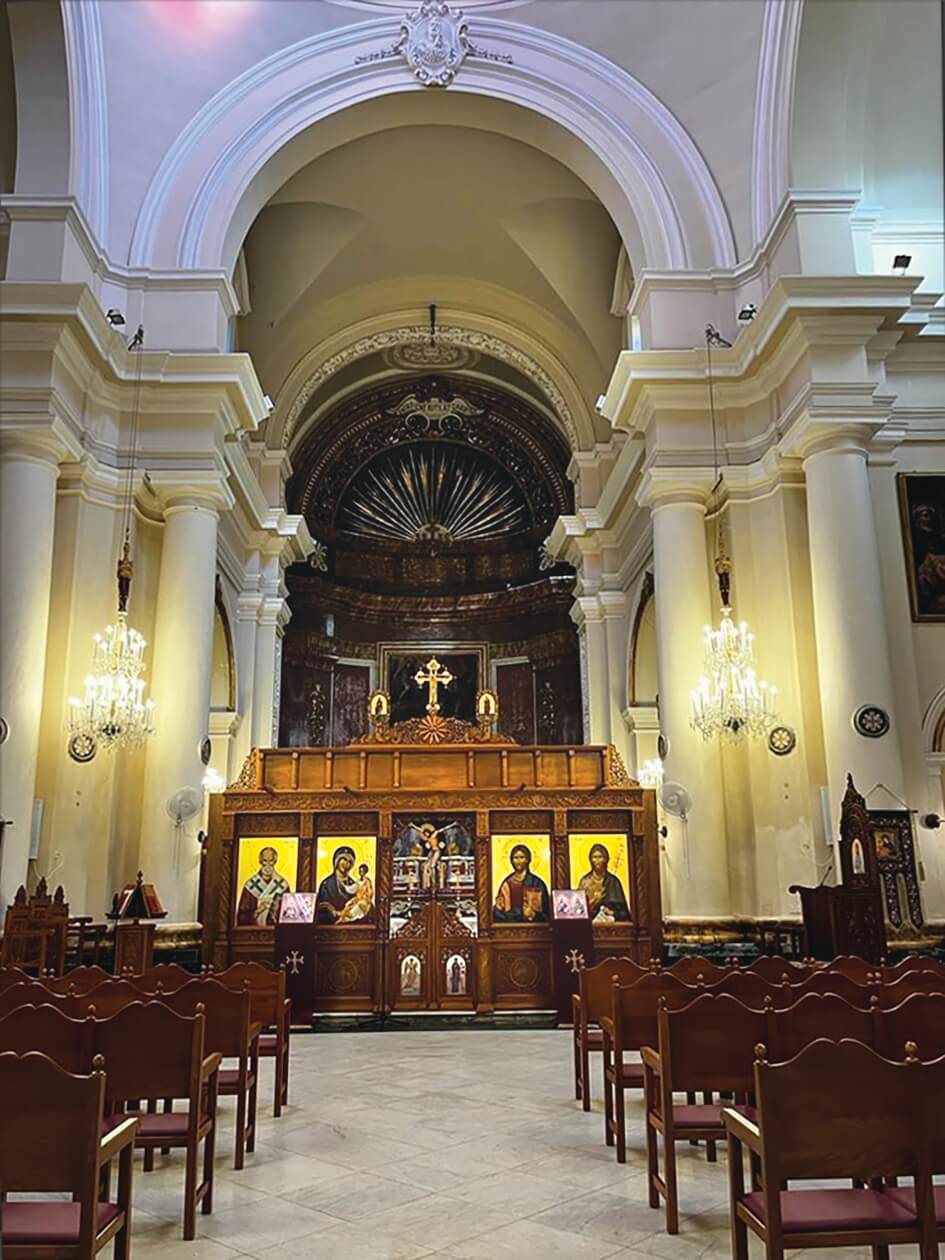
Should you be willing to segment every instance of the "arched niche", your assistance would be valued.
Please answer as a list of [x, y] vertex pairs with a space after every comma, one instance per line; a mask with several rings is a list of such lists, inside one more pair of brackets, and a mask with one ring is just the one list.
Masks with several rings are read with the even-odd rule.
[[657, 638], [653, 575], [648, 572], [645, 576], [637, 606], [631, 631], [628, 678], [628, 698], [630, 706], [655, 705], [658, 693], [657, 660]]
[[210, 711], [233, 712], [236, 707], [236, 666], [232, 632], [222, 592], [218, 584], [215, 600], [212, 649], [211, 696]]

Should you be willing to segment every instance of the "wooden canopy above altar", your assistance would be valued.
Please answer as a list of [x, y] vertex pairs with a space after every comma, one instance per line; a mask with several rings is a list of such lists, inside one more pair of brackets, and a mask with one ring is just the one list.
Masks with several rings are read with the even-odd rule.
[[662, 927], [654, 793], [631, 781], [614, 749], [602, 746], [518, 746], [484, 727], [434, 720], [433, 731], [382, 727], [364, 742], [349, 747], [254, 750], [235, 784], [212, 799], [203, 873], [204, 958], [219, 967], [241, 959], [275, 959], [276, 917], [286, 892], [317, 894], [317, 911], [304, 948], [312, 986], [311, 1007], [315, 1012], [429, 1009], [479, 1010], [547, 1009], [555, 1006], [553, 891], [583, 887], [591, 909], [597, 954], [628, 954], [643, 962], [660, 953]]

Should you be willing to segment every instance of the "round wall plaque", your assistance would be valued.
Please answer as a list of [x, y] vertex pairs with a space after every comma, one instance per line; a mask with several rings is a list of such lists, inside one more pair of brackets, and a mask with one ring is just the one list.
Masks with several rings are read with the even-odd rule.
[[796, 745], [796, 732], [791, 728], [784, 725], [779, 725], [772, 728], [768, 737], [768, 748], [774, 755], [783, 756], [793, 751]]
[[658, 755], [661, 760], [665, 761], [669, 750], [669, 742], [667, 737], [661, 732], [658, 737], [657, 748]]
[[205, 736], [199, 746], [199, 756], [201, 761], [204, 766], [208, 766], [210, 762], [212, 754], [212, 744], [209, 736]]
[[860, 707], [853, 716], [853, 728], [862, 736], [869, 738], [879, 738], [887, 734], [890, 728], [890, 719], [888, 713], [880, 706], [873, 704], [868, 704]]
[[68, 744], [69, 756], [75, 761], [81, 764], [87, 763], [95, 758], [97, 751], [97, 744], [94, 738], [89, 735], [76, 734], [71, 737]]
[[0, 716], [0, 744], [5, 743], [9, 735], [9, 725], [6, 719]]

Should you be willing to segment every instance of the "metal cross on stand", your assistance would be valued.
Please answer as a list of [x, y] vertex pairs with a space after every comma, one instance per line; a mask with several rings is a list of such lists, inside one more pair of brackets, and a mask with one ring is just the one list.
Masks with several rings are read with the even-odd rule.
[[285, 957], [285, 964], [290, 973], [294, 975], [300, 974], [301, 965], [304, 963], [304, 955], [299, 954], [295, 949]]
[[415, 675], [415, 680], [419, 686], [429, 685], [429, 698], [426, 708], [428, 714], [434, 715], [439, 712], [440, 707], [437, 701], [438, 690], [440, 686], [447, 687], [453, 680], [453, 676], [446, 667], [440, 665], [436, 658], [432, 657], [426, 664], [426, 673], [423, 672], [423, 668], [419, 669]]

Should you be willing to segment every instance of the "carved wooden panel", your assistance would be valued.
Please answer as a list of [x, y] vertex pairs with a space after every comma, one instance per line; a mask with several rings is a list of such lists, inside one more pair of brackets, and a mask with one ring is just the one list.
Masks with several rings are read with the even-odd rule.
[[491, 830], [495, 833], [502, 834], [519, 832], [529, 834], [550, 832], [553, 818], [551, 811], [543, 810], [497, 810], [491, 812]]
[[315, 824], [318, 835], [372, 835], [378, 832], [378, 818], [375, 812], [353, 810], [349, 812], [342, 811], [316, 814]]
[[295, 813], [280, 813], [267, 814], [248, 814], [240, 816], [237, 829], [239, 837], [270, 836], [297, 836], [299, 832], [299, 815]]
[[356, 665], [339, 665], [335, 666], [331, 722], [332, 744], [342, 748], [367, 732], [367, 705], [370, 692], [370, 672], [368, 668]]
[[570, 830], [576, 832], [631, 832], [632, 819], [630, 811], [603, 810], [570, 810], [568, 816]]
[[322, 1010], [372, 1010], [375, 1004], [375, 949], [373, 944], [334, 942], [327, 944], [320, 940], [316, 943], [316, 964], [315, 987], [316, 1008]]
[[551, 971], [551, 953], [549, 945], [530, 946], [510, 943], [506, 944], [495, 942], [493, 946], [494, 992], [496, 1007], [508, 1009], [531, 1009], [551, 1007], [554, 1001]]
[[564, 661], [538, 666], [535, 672], [536, 740], [542, 744], [580, 744], [583, 738], [580, 678], [578, 657], [576, 652]]
[[502, 732], [521, 745], [536, 743], [534, 701], [533, 670], [529, 661], [498, 665], [496, 669], [496, 681]]

